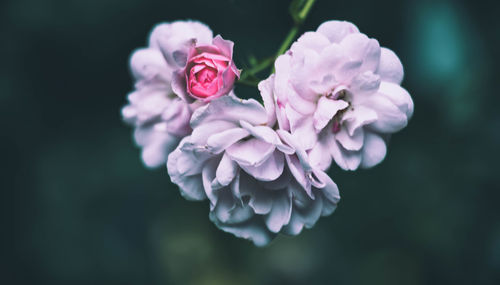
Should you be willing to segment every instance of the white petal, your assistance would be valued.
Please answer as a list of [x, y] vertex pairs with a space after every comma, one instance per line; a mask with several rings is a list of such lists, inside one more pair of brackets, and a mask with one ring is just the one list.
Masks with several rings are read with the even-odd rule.
[[173, 151], [181, 139], [166, 132], [160, 131], [155, 130], [154, 125], [146, 127], [139, 127], [135, 129], [134, 134], [134, 138], [137, 144], [142, 147], [142, 154], [141, 154], [143, 163], [148, 167], [154, 168], [165, 164], [167, 160], [168, 155]]
[[[218, 195], [216, 194], [214, 190], [216, 190], [212, 185], [212, 181], [217, 181], [214, 179], [218, 160], [216, 159], [212, 159], [205, 163], [204, 164], [201, 175], [204, 191], [210, 202], [210, 207], [212, 210], [217, 202]], [[223, 187], [218, 187], [221, 188]]]
[[172, 74], [172, 70], [167, 64], [164, 57], [160, 51], [156, 49], [149, 49], [140, 49], [135, 51], [132, 55], [130, 59], [130, 66], [132, 73], [137, 81], [144, 80], [150, 82], [162, 82], [167, 89], [165, 90], [166, 94], [171, 92], [170, 85]]
[[208, 138], [215, 133], [219, 133], [229, 129], [232, 129], [238, 127], [234, 122], [222, 121], [213, 121], [202, 124], [193, 129], [193, 131], [190, 137], [190, 142], [200, 145], [206, 145]]
[[183, 54], [186, 58], [190, 46], [194, 44], [203, 45], [211, 44], [213, 36], [212, 31], [205, 25], [199, 22], [193, 21], [177, 21], [170, 23], [157, 25], [152, 32], [149, 41], [150, 46], [161, 50], [168, 62], [173, 67], [183, 67], [183, 62], [176, 58], [179, 54]]
[[298, 48], [304, 48], [311, 49], [319, 53], [326, 47], [330, 44], [328, 38], [324, 35], [320, 33], [314, 32], [305, 32], [305, 33], [301, 35], [293, 45], [291, 48], [292, 51], [294, 51]]
[[240, 174], [239, 187], [240, 185], [240, 195], [243, 197], [249, 197], [250, 199], [248, 203], [253, 209], [256, 214], [262, 215], [267, 214], [271, 210], [272, 204], [272, 192], [262, 188], [257, 185], [259, 185], [258, 181], [246, 173], [242, 171]]
[[275, 131], [271, 128], [267, 126], [253, 126], [247, 122], [242, 120], [239, 121], [241, 122], [239, 122], [243, 129], [253, 136], [258, 139], [274, 145], [279, 144], [280, 142], [279, 138]]
[[189, 200], [202, 200], [206, 198], [206, 194], [203, 190], [203, 184], [201, 175], [186, 176], [178, 172], [178, 158], [183, 154], [178, 147], [177, 149], [170, 154], [167, 164], [167, 169], [172, 182], [178, 185], [181, 191], [181, 195], [185, 198]]
[[248, 136], [249, 132], [244, 129], [240, 128], [233, 128], [220, 132], [216, 133], [208, 137], [207, 144], [208, 150], [213, 153], [217, 154], [223, 151], [233, 144]]
[[402, 81], [404, 74], [402, 63], [398, 57], [392, 50], [382, 47], [381, 50], [381, 54], [379, 66], [377, 72], [381, 77], [383, 81], [391, 82], [399, 85]]
[[323, 194], [325, 198], [335, 205], [339, 202], [340, 198], [339, 190], [337, 186], [331, 178], [325, 172], [321, 171], [316, 171], [316, 175], [317, 175], [319, 179], [323, 181], [325, 185], [322, 189], [317, 189]]
[[373, 110], [367, 107], [363, 106], [357, 106], [343, 114], [342, 120], [342, 124], [346, 127], [349, 135], [353, 136], [355, 131], [359, 128], [363, 126], [371, 123], [377, 120], [377, 113]]
[[283, 228], [281, 232], [285, 234], [294, 236], [299, 234], [302, 230], [304, 226], [304, 224], [302, 220], [300, 215], [296, 209], [293, 209], [291, 215], [289, 223], [285, 226]]
[[363, 105], [372, 108], [377, 114], [378, 119], [374, 122], [368, 126], [372, 129], [378, 132], [385, 133], [393, 133], [399, 131], [407, 125], [408, 120], [405, 112], [401, 111], [391, 100], [387, 99], [384, 95], [378, 93], [371, 96]]
[[280, 137], [283, 141], [284, 143], [288, 145], [295, 150], [295, 155], [300, 163], [300, 167], [304, 170], [308, 172], [312, 170], [306, 150], [300, 145], [300, 142], [295, 135], [293, 135], [288, 132], [281, 130], [277, 130], [277, 132]]
[[213, 212], [214, 212], [218, 220], [224, 223], [226, 223], [230, 221], [231, 217], [231, 210], [235, 208], [236, 206], [235, 202], [231, 194], [227, 188], [223, 189], [219, 195]]
[[284, 168], [282, 175], [276, 179], [271, 181], [259, 181], [259, 182], [265, 190], [278, 190], [287, 188], [291, 180], [291, 174], [288, 170], [287, 172]]
[[301, 215], [303, 223], [306, 228], [312, 228], [315, 224], [321, 215], [323, 206], [323, 200], [322, 195], [316, 195], [316, 199], [312, 200], [308, 207], [305, 208], [300, 210]]
[[374, 71], [377, 69], [380, 58], [380, 47], [378, 43], [375, 39], [370, 39], [365, 35], [361, 33], [355, 33], [347, 36], [341, 41], [340, 45], [344, 48], [344, 52], [349, 56], [351, 60], [356, 61], [362, 61], [362, 66], [360, 67], [360, 71]]
[[127, 106], [129, 108], [123, 114], [126, 121], [137, 126], [148, 123], [160, 117], [162, 112], [166, 110], [172, 101], [168, 96], [164, 89], [158, 88], [141, 88], [129, 94], [128, 99], [131, 104]]
[[322, 96], [318, 101], [316, 110], [313, 116], [314, 129], [319, 133], [328, 123], [335, 115], [338, 111], [342, 110], [348, 107], [348, 103], [342, 100], [333, 100], [326, 97]]
[[318, 32], [324, 35], [328, 38], [330, 42], [335, 43], [340, 43], [343, 38], [350, 34], [355, 33], [359, 33], [358, 28], [353, 24], [349, 22], [343, 21], [328, 21], [323, 23], [318, 27], [317, 32]]
[[284, 225], [288, 224], [291, 214], [292, 207], [291, 198], [291, 194], [287, 191], [281, 191], [274, 194], [273, 201], [273, 205], [270, 213], [266, 216], [265, 220], [266, 224], [270, 231], [275, 233], [279, 232]]
[[178, 69], [174, 71], [173, 70], [172, 77], [171, 88], [173, 93], [177, 94], [176, 95], [187, 103], [191, 103], [195, 100], [188, 94], [187, 89], [187, 85], [185, 75], [185, 70], [183, 69]]
[[383, 94], [403, 112], [404, 112], [409, 120], [412, 117], [414, 109], [414, 105], [411, 97], [409, 93], [402, 87], [396, 84], [391, 83], [387, 82], [382, 82], [380, 86], [379, 93]]
[[312, 116], [303, 115], [297, 112], [292, 108], [291, 109], [287, 104], [286, 109], [287, 115], [289, 119], [291, 131], [295, 139], [300, 147], [305, 150], [311, 149], [315, 144], [317, 140], [317, 136], [316, 131], [314, 127], [314, 120]]
[[272, 192], [259, 190], [261, 191], [256, 191], [254, 195], [250, 198], [249, 204], [254, 210], [256, 214], [263, 215], [267, 214], [271, 211], [273, 202], [272, 197]]
[[258, 85], [258, 88], [263, 99], [264, 106], [266, 110], [268, 120], [267, 125], [271, 127], [276, 123], [276, 112], [275, 107], [273, 89], [274, 91], [274, 79], [275, 75], [273, 74], [265, 80], [261, 81]]
[[250, 240], [257, 246], [264, 246], [271, 242], [274, 237], [274, 234], [267, 230], [267, 228], [256, 220], [252, 220], [241, 224], [233, 225], [224, 224], [218, 221], [217, 220], [213, 212], [210, 212], [210, 219], [215, 223], [217, 227], [238, 237]]
[[271, 156], [275, 149], [275, 146], [271, 144], [265, 142], [254, 138], [251, 138], [250, 140], [237, 142], [226, 149], [226, 152], [232, 160], [235, 160], [239, 165], [254, 166], [258, 166], [264, 162], [267, 158]]
[[380, 163], [385, 157], [387, 149], [385, 142], [381, 137], [373, 133], [367, 132], [365, 136], [365, 139], [363, 151], [363, 156], [361, 164], [361, 167], [365, 168], [369, 168], [374, 166]]
[[311, 165], [314, 168], [318, 168], [324, 170], [328, 169], [331, 165], [332, 159], [331, 155], [329, 155], [329, 149], [327, 145], [325, 144], [325, 140], [319, 139], [316, 144], [314, 148], [313, 147], [309, 153], [309, 157]]
[[320, 58], [319, 62], [316, 64], [314, 72], [312, 72], [313, 75], [312, 80], [309, 81], [309, 88], [316, 92], [318, 94], [326, 95], [330, 93], [335, 86], [337, 86], [339, 82], [335, 76], [335, 71], [340, 65], [346, 61], [346, 58], [344, 54], [344, 51], [340, 45], [336, 44], [332, 44], [323, 49], [319, 56]]
[[360, 150], [363, 145], [364, 137], [364, 132], [363, 130], [359, 128], [355, 130], [352, 136], [350, 135], [346, 129], [347, 128], [342, 128], [339, 132], [335, 134], [335, 139], [347, 150], [352, 151], [356, 151]]
[[361, 153], [354, 151], [348, 151], [343, 148], [333, 137], [333, 135], [328, 135], [324, 137], [327, 139], [327, 145], [328, 143], [330, 153], [338, 166], [345, 170], [355, 170], [358, 168], [361, 161]]
[[267, 124], [267, 113], [263, 106], [260, 103], [253, 99], [246, 100], [238, 98], [233, 95], [228, 95], [217, 98], [204, 107], [198, 108], [193, 114], [191, 120], [191, 126], [194, 128], [199, 125], [210, 121], [221, 120], [238, 123], [241, 119], [255, 125], [263, 125]]
[[353, 94], [353, 103], [356, 104], [360, 99], [363, 100], [367, 96], [376, 92], [379, 88], [381, 82], [379, 75], [375, 74], [371, 71], [367, 71], [362, 73], [361, 73], [354, 77], [352, 81], [350, 90]]
[[237, 164], [233, 161], [231, 160], [227, 154], [224, 154], [222, 158], [217, 167], [216, 174], [217, 181], [222, 185], [225, 186], [229, 185], [233, 180], [237, 174], [238, 168]]
[[313, 197], [311, 187], [311, 183], [309, 179], [307, 179], [304, 169], [301, 164], [297, 156], [293, 155], [294, 156], [286, 156], [287, 165], [289, 169], [296, 181], [307, 195], [312, 198]]
[[[275, 75], [274, 93], [278, 100], [283, 104], [287, 102], [293, 106], [297, 111], [303, 114], [310, 114], [314, 111], [315, 107], [314, 102], [306, 99], [301, 96], [292, 88], [290, 83], [291, 77], [291, 70], [290, 55], [285, 54], [278, 57], [275, 62], [276, 76]], [[304, 83], [305, 85], [306, 80], [302, 80]]]
[[241, 168], [254, 177], [260, 181], [271, 181], [275, 180], [279, 178], [283, 172], [284, 164], [284, 154], [278, 151], [274, 151], [272, 155], [267, 158], [264, 162], [257, 166], [241, 164]]

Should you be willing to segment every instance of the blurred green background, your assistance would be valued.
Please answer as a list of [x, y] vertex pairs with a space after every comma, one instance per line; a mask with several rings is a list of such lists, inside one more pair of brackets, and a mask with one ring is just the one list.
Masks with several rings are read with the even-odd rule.
[[[2, 158], [2, 260], [0, 283], [5, 284], [467, 284], [500, 284], [500, 180], [499, 169], [500, 121], [498, 85], [499, 5], [493, 1], [372, 1], [366, 0], [336, 1], [318, 0], [303, 28], [312, 31], [323, 21], [333, 19], [348, 20], [398, 54], [405, 68], [404, 86], [413, 95], [416, 113], [407, 128], [393, 136], [385, 162], [373, 169], [353, 173], [333, 169], [329, 172], [340, 187], [342, 199], [337, 211], [297, 237], [280, 237], [266, 248], [256, 248], [250, 243], [218, 230], [208, 219], [208, 204], [184, 201], [164, 169], [152, 171], [143, 167], [129, 128], [121, 122], [120, 111], [132, 86], [127, 60], [132, 50], [145, 45], [149, 30], [159, 22], [190, 18], [204, 21], [216, 32], [235, 42], [235, 58], [240, 69], [250, 56], [265, 57], [275, 52], [293, 22], [287, 13], [288, 1], [252, 0], [184, 1], [120, 0], [9, 0], [0, 2], [1, 59], [0, 64], [0, 99]], [[244, 97], [258, 96], [257, 90], [237, 86], [237, 92]]]

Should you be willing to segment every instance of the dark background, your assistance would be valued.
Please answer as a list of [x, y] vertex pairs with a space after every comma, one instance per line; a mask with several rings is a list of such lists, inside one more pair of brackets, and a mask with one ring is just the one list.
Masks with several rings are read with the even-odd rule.
[[[495, 1], [336, 1], [318, 0], [303, 28], [312, 31], [323, 21], [333, 19], [348, 20], [398, 54], [405, 68], [404, 85], [415, 101], [415, 115], [406, 129], [393, 136], [385, 162], [373, 169], [353, 173], [332, 169], [330, 173], [339, 186], [343, 198], [337, 211], [297, 237], [280, 237], [266, 248], [256, 248], [251, 243], [220, 231], [208, 219], [208, 203], [195, 203], [184, 200], [172, 184], [165, 169], [149, 170], [142, 165], [129, 128], [121, 122], [120, 111], [132, 86], [127, 60], [132, 50], [145, 45], [149, 30], [159, 22], [190, 18], [204, 21], [217, 33], [235, 42], [235, 59], [241, 69], [249, 56], [266, 57], [275, 52], [292, 24], [288, 12], [288, 1], [252, 0], [189, 1], [99, 0], [10, 0], [0, 2], [0, 99], [2, 166], [2, 246], [1, 284], [414, 284], [500, 284], [500, 244], [499, 169], [500, 121], [498, 84], [499, 10]], [[236, 87], [242, 97], [258, 96], [256, 89]]]

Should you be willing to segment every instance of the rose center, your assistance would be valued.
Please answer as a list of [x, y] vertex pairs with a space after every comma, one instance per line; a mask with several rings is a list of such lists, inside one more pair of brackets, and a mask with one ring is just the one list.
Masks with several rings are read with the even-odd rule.
[[341, 85], [335, 88], [331, 93], [327, 95], [327, 98], [334, 100], [342, 100], [348, 103], [349, 105], [345, 108], [341, 110], [338, 111], [332, 119], [333, 122], [332, 127], [332, 132], [334, 133], [338, 133], [341, 129], [341, 123], [343, 114], [348, 110], [351, 106], [350, 98], [347, 86]]
[[217, 76], [217, 70], [213, 68], [206, 66], [205, 67], [195, 74], [196, 80], [198, 82], [202, 84], [203, 85], [207, 85], [211, 83]]

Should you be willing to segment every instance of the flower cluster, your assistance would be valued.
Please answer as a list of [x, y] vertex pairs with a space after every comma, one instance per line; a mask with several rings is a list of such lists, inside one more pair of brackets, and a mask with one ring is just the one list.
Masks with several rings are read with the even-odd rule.
[[122, 109], [123, 119], [135, 128], [134, 136], [137, 144], [142, 148], [142, 159], [147, 166], [155, 167], [166, 163], [171, 180], [179, 186], [181, 194], [188, 200], [208, 200], [210, 205], [210, 220], [218, 227], [239, 237], [249, 239], [259, 246], [268, 244], [278, 233], [297, 235], [304, 227], [311, 228], [320, 217], [331, 214], [335, 209], [340, 198], [337, 186], [325, 172], [333, 163], [346, 170], [371, 167], [381, 162], [386, 154], [386, 143], [391, 134], [405, 127], [413, 112], [413, 102], [407, 91], [400, 86], [403, 75], [403, 68], [397, 56], [390, 50], [379, 46], [378, 42], [362, 34], [352, 23], [336, 21], [325, 22], [314, 32], [305, 32], [286, 53], [275, 59], [275, 73], [258, 84], [263, 103], [238, 98], [233, 92], [234, 82], [241, 76], [232, 59], [233, 43], [213, 34], [206, 25], [191, 20], [158, 25], [151, 34], [148, 47], [135, 51], [130, 61], [136, 89], [128, 96], [129, 104]]

